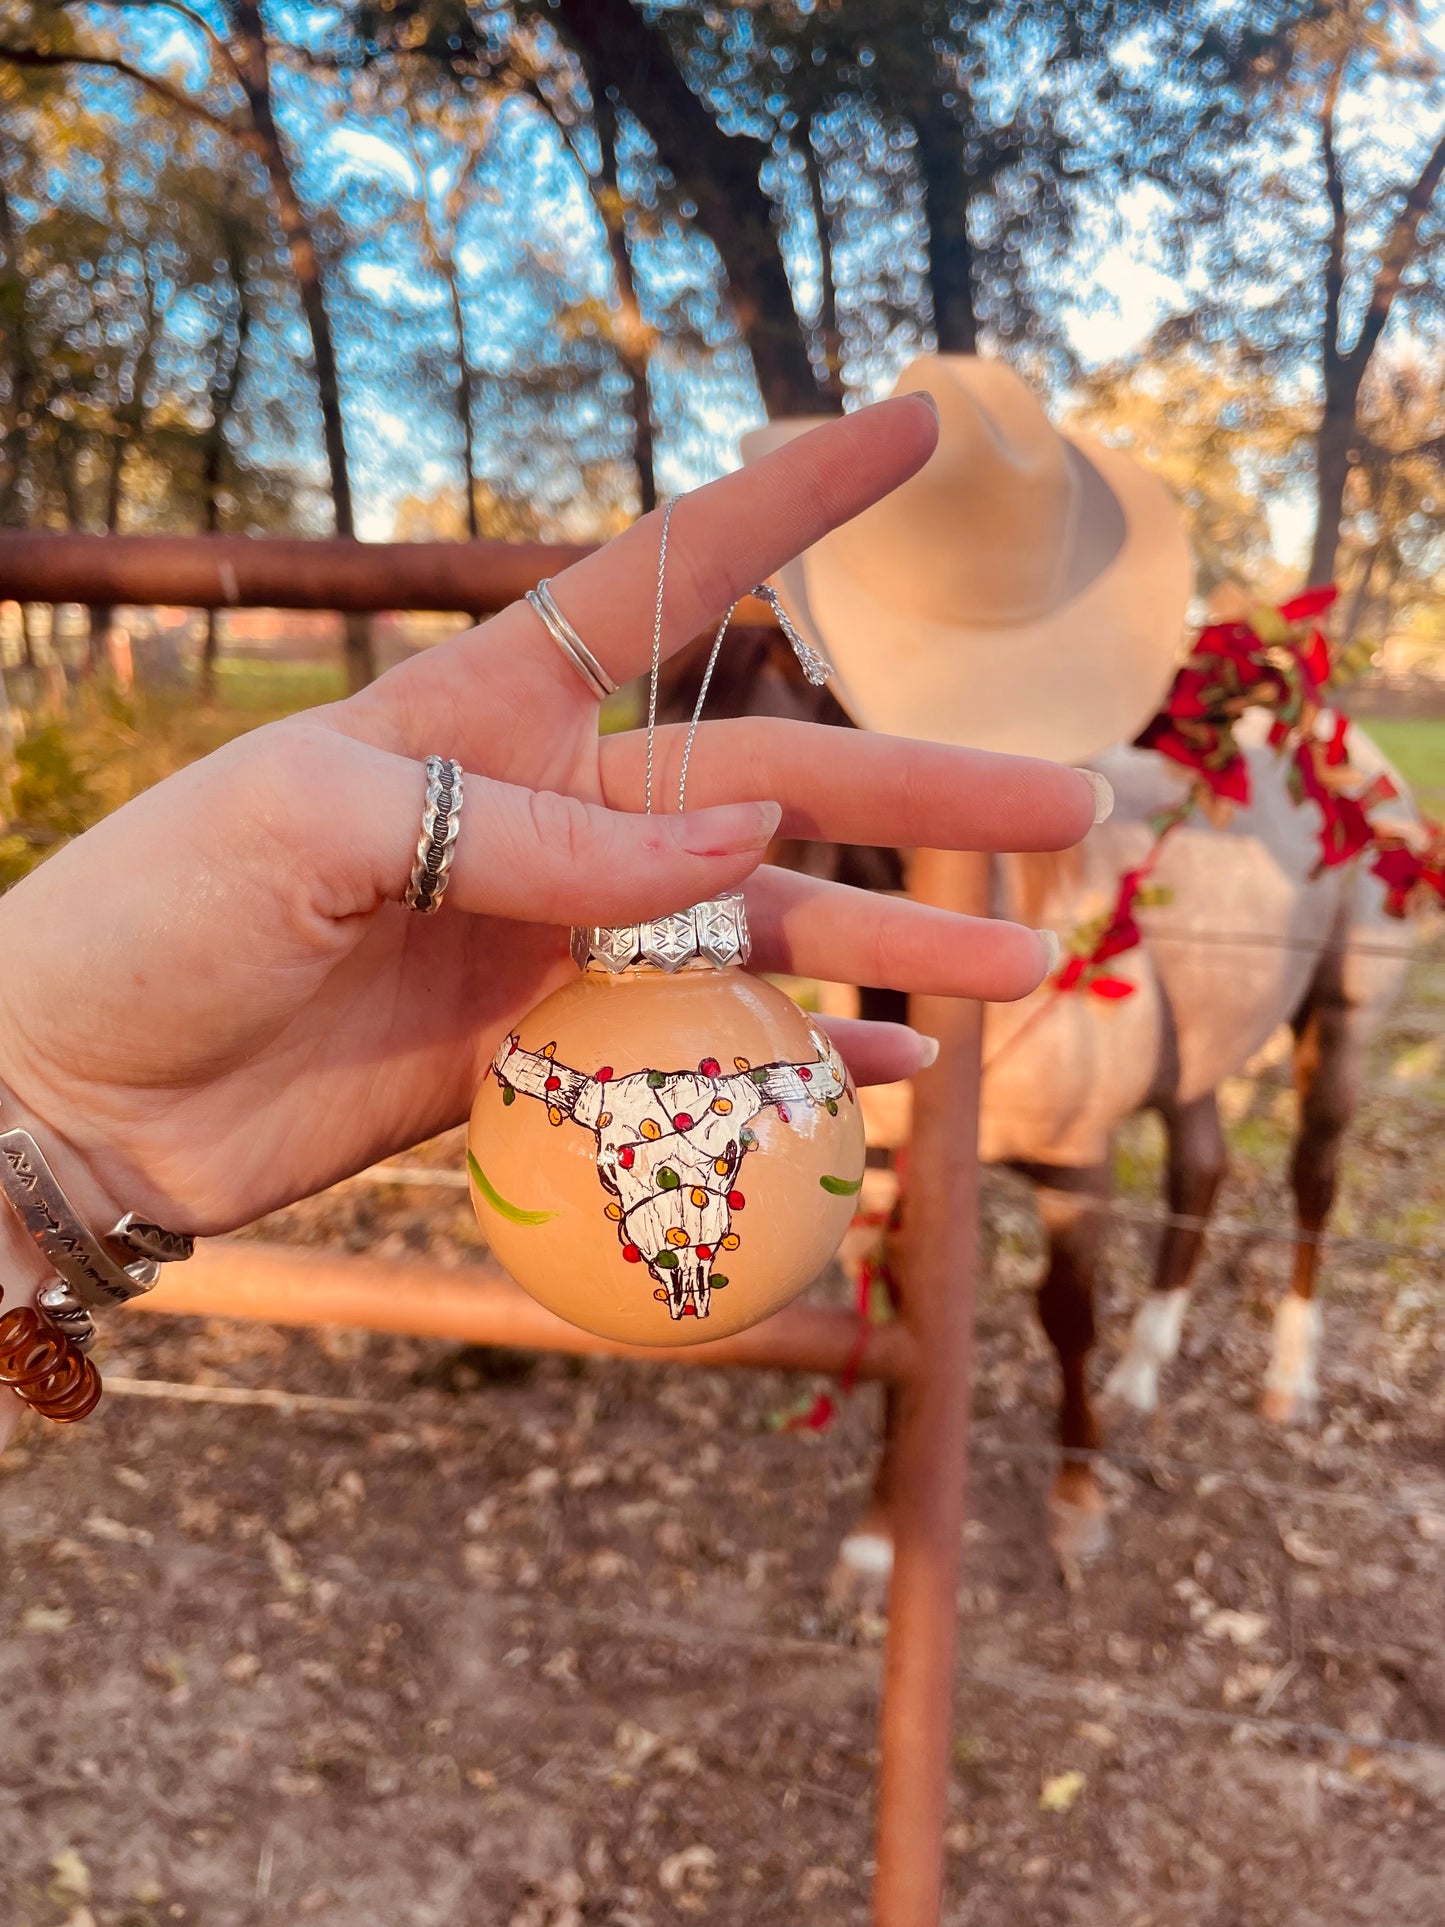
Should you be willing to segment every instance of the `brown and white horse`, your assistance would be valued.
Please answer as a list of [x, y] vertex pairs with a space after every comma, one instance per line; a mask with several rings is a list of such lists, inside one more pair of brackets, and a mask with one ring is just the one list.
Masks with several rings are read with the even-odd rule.
[[[1167, 1128], [1167, 1208], [1175, 1218], [1207, 1219], [1225, 1173], [1226, 1152], [1216, 1093], [1288, 1023], [1301, 1111], [1290, 1171], [1299, 1231], [1292, 1281], [1278, 1308], [1262, 1403], [1267, 1416], [1283, 1422], [1310, 1417], [1318, 1396], [1318, 1241], [1334, 1201], [1342, 1138], [1357, 1100], [1365, 1044], [1400, 991], [1413, 942], [1411, 926], [1384, 914], [1384, 887], [1356, 864], [1319, 874], [1316, 809], [1291, 799], [1282, 766], [1248, 718], [1243, 729], [1253, 799], [1220, 828], [1196, 819], [1173, 833], [1153, 877], [1170, 901], [1140, 915], [1144, 945], [1109, 964], [1135, 991], [1116, 1001], [1046, 989], [1019, 1004], [989, 1008], [985, 1029], [980, 1145], [983, 1161], [1014, 1166], [1035, 1181], [1049, 1246], [1038, 1298], [1040, 1320], [1060, 1363], [1060, 1461], [1051, 1496], [1052, 1538], [1066, 1566], [1104, 1543], [1105, 1501], [1092, 1463], [1068, 1455], [1098, 1447], [1103, 1439], [1088, 1378], [1112, 1133], [1129, 1114], [1152, 1107]], [[1115, 786], [1116, 811], [1069, 855], [1003, 857], [995, 866], [996, 910], [1068, 935], [1111, 907], [1120, 877], [1151, 848], [1150, 817], [1179, 803], [1189, 776], [1154, 752], [1120, 747], [1095, 761]], [[1161, 1372], [1177, 1353], [1203, 1231], [1183, 1223], [1165, 1228], [1151, 1286], [1105, 1391], [1141, 1413], [1157, 1408]], [[779, 713], [846, 720], [827, 694], [806, 689], [760, 635], [750, 632], [720, 668], [708, 699], [709, 714]], [[873, 1585], [892, 1565], [885, 1495], [880, 1493], [841, 1551], [842, 1569]], [[879, 887], [897, 887], [901, 872], [894, 852], [798, 852], [806, 866]], [[1356, 727], [1349, 742], [1351, 764], [1366, 771], [1386, 767], [1375, 745]], [[683, 668], [668, 695], [676, 715], [696, 685]], [[864, 1000], [871, 1014], [886, 1014], [878, 999]]]

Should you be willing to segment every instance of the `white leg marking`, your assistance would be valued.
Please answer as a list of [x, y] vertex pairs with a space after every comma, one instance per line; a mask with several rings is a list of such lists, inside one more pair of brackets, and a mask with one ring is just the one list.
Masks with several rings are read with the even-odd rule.
[[1319, 1304], [1291, 1292], [1281, 1300], [1276, 1312], [1272, 1351], [1264, 1382], [1266, 1391], [1294, 1400], [1300, 1406], [1310, 1406], [1318, 1397], [1318, 1365], [1322, 1328], [1322, 1312]]
[[1105, 1395], [1125, 1402], [1141, 1413], [1153, 1413], [1159, 1405], [1159, 1370], [1178, 1355], [1190, 1292], [1187, 1286], [1164, 1292], [1153, 1292], [1142, 1302], [1133, 1321], [1128, 1345], [1106, 1381]]
[[848, 1535], [842, 1541], [839, 1555], [841, 1562], [856, 1572], [872, 1576], [886, 1577], [891, 1574], [894, 1560], [894, 1549], [891, 1537], [876, 1532], [860, 1531]]

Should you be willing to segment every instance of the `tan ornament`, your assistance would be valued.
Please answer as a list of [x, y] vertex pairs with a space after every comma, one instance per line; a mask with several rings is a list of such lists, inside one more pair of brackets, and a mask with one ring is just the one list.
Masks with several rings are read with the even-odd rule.
[[[829, 1040], [784, 992], [740, 968], [746, 942], [740, 900], [724, 899], [637, 930], [578, 932], [587, 966], [582, 977], [545, 999], [500, 1047], [473, 1109], [468, 1152], [473, 1202], [490, 1247], [512, 1276], [540, 1302], [583, 1329], [624, 1342], [665, 1347], [721, 1337], [757, 1322], [789, 1301], [823, 1270], [849, 1228], [866, 1156], [862, 1120], [852, 1082]], [[730, 922], [739, 933], [737, 949], [722, 963], [703, 953], [723, 949], [717, 930]], [[676, 926], [687, 921], [695, 934], [686, 951]]]

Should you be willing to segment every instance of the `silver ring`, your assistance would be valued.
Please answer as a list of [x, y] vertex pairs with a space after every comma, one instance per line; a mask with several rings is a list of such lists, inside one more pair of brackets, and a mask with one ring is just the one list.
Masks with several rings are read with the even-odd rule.
[[614, 693], [618, 686], [581, 639], [572, 625], [558, 607], [550, 592], [550, 579], [543, 578], [535, 588], [526, 592], [526, 600], [538, 616], [561, 651], [577, 670], [593, 695], [600, 701]]
[[427, 788], [421, 828], [416, 854], [404, 900], [407, 907], [425, 915], [435, 914], [441, 907], [458, 838], [463, 797], [463, 772], [458, 762], [433, 756], [426, 760]]

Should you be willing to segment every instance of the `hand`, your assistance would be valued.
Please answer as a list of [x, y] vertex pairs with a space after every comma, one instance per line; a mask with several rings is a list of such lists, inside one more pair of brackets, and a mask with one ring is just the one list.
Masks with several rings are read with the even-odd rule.
[[[500, 1036], [567, 973], [566, 925], [630, 921], [746, 885], [757, 968], [947, 994], [1012, 999], [1038, 986], [1049, 958], [1036, 932], [865, 895], [758, 866], [775, 831], [865, 843], [1022, 850], [1071, 845], [1093, 822], [1095, 792], [1084, 775], [1039, 763], [771, 720], [718, 723], [699, 733], [686, 814], [642, 816], [643, 746], [637, 737], [599, 739], [596, 703], [525, 603], [396, 669], [356, 697], [255, 732], [162, 783], [66, 848], [0, 901], [0, 1094], [11, 1094], [0, 1119], [29, 1125], [98, 1229], [127, 1207], [192, 1233], [227, 1231], [462, 1120]], [[931, 453], [937, 424], [926, 398], [904, 397], [831, 424], [682, 501], [672, 519], [663, 647], [677, 649], [754, 582], [908, 477]], [[619, 683], [648, 664], [659, 527], [652, 516], [554, 582], [557, 602]], [[420, 824], [426, 755], [455, 755], [467, 771], [460, 839], [444, 912], [428, 920], [400, 906]], [[924, 1061], [924, 1040], [892, 1026], [848, 1026], [838, 1036], [860, 1079], [907, 1076]], [[660, 797], [676, 795], [677, 733], [659, 741]]]

